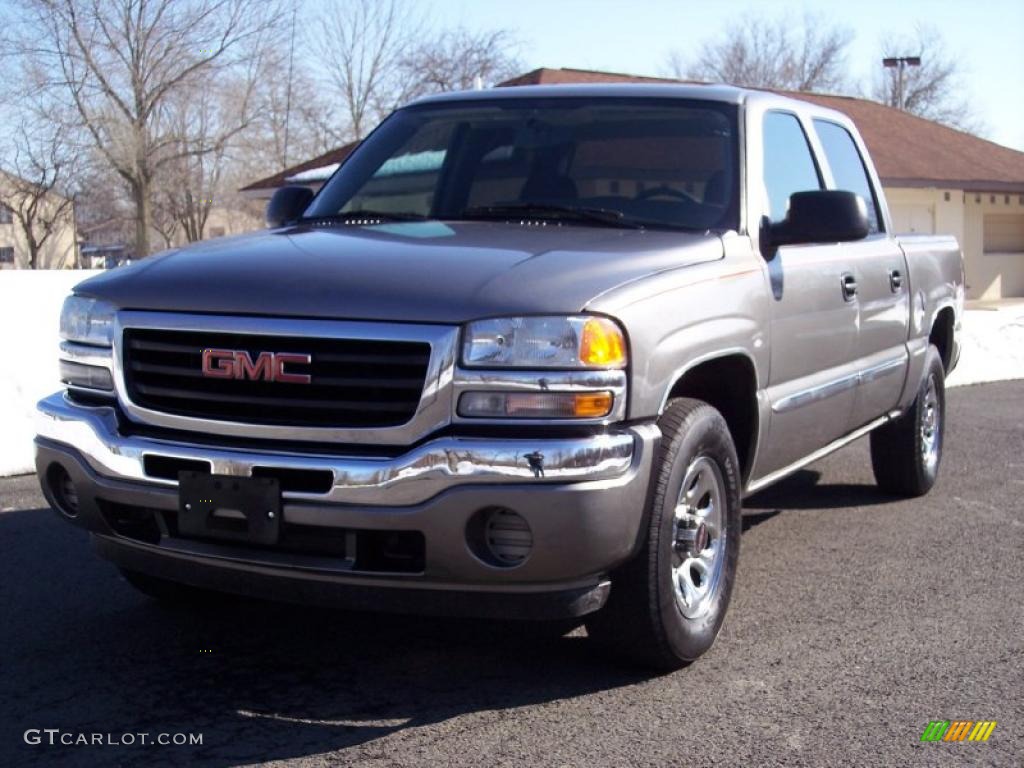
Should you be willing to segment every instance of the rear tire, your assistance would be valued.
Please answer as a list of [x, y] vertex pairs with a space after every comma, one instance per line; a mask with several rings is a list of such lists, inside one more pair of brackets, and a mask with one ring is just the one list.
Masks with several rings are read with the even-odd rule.
[[935, 346], [928, 346], [923, 377], [915, 400], [905, 414], [871, 433], [870, 440], [872, 467], [878, 486], [887, 492], [901, 496], [914, 497], [926, 494], [933, 486], [937, 478], [942, 455], [945, 419], [944, 369], [939, 351]]
[[588, 635], [599, 646], [633, 662], [664, 671], [681, 668], [707, 651], [712, 645], [722, 625], [728, 607], [737, 568], [741, 527], [740, 467], [728, 427], [720, 413], [705, 402], [682, 398], [671, 401], [659, 422], [662, 435], [646, 519], [648, 523], [640, 553], [611, 575], [611, 591], [606, 607], [586, 620]]

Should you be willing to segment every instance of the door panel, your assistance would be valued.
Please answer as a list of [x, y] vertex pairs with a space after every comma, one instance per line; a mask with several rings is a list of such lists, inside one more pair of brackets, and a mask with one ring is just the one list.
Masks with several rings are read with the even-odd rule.
[[[857, 380], [856, 366], [857, 299], [843, 297], [843, 275], [855, 278], [851, 255], [836, 244], [781, 246], [767, 262], [772, 294], [771, 311], [770, 365], [767, 395], [771, 408], [766, 440], [762, 442], [753, 476], [758, 477], [789, 465], [843, 435], [851, 418]], [[824, 188], [824, 179], [807, 137], [806, 126], [795, 114], [772, 110], [763, 117], [763, 149], [764, 217], [773, 224], [784, 220], [792, 193]]]
[[854, 272], [849, 253], [836, 245], [782, 247], [769, 264], [772, 288], [770, 369], [768, 395], [772, 410], [768, 437], [756, 468], [756, 477], [788, 465], [836, 439], [847, 431], [854, 403], [857, 381], [856, 354], [858, 308], [856, 300], [845, 300], [842, 289], [842, 274]]
[[859, 242], [842, 246], [856, 266], [860, 315], [856, 357], [861, 378], [849, 428], [854, 429], [884, 414], [898, 403], [903, 386], [909, 357], [906, 348], [909, 318], [909, 285], [906, 262], [903, 252], [893, 239], [881, 235]]

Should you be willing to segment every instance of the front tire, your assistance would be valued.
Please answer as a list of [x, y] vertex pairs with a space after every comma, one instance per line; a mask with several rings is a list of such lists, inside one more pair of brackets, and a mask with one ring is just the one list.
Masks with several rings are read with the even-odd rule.
[[737, 568], [741, 527], [740, 467], [728, 427], [718, 411], [704, 402], [683, 398], [671, 401], [659, 422], [662, 438], [647, 514], [648, 525], [641, 551], [613, 575], [608, 605], [586, 622], [588, 634], [596, 643], [618, 655], [660, 670], [676, 670], [704, 654], [712, 645], [722, 625], [728, 607]]
[[882, 490], [900, 496], [915, 497], [927, 494], [936, 481], [942, 454], [945, 419], [944, 369], [940, 354], [935, 346], [929, 346], [926, 355], [923, 378], [913, 404], [901, 417], [873, 431], [870, 436], [872, 468], [877, 484]]

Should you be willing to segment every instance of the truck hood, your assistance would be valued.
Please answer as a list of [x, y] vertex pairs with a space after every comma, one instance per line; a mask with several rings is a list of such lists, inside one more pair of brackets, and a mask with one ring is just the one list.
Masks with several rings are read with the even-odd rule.
[[163, 253], [87, 280], [76, 287], [76, 293], [108, 301], [123, 309], [455, 324], [486, 316], [578, 312], [603, 292], [653, 273], [722, 257], [721, 239], [714, 235], [591, 227], [478, 222], [462, 223], [414, 222], [371, 226], [295, 227], [203, 242], [180, 250]]

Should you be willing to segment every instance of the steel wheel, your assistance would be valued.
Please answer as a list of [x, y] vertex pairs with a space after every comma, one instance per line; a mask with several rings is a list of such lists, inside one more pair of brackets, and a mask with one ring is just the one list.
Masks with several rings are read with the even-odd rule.
[[675, 507], [673, 525], [673, 552], [671, 560], [672, 582], [678, 607], [683, 615], [691, 619], [704, 615], [712, 603], [720, 583], [723, 570], [726, 534], [724, 522], [725, 486], [721, 471], [716, 462], [706, 456], [699, 456], [688, 466], [681, 488], [680, 497]]
[[941, 412], [938, 399], [937, 385], [934, 375], [929, 375], [927, 386], [924, 396], [920, 425], [921, 440], [920, 441], [922, 460], [929, 472], [934, 472], [939, 460], [941, 429]]

